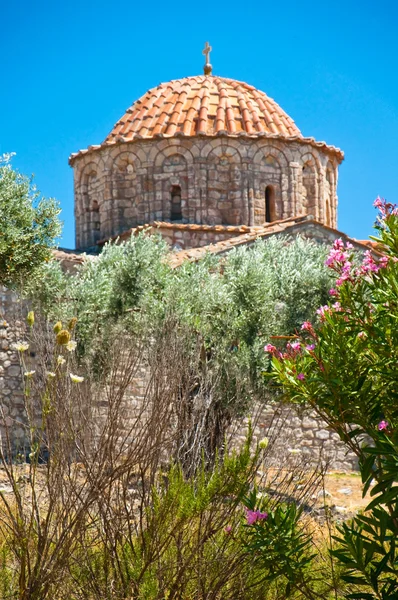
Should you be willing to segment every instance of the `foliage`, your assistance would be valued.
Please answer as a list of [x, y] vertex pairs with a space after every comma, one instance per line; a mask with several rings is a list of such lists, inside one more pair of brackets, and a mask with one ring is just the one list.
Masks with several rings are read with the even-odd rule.
[[[0, 579], [4, 597], [22, 600], [70, 599], [109, 600], [142, 599], [221, 598], [225, 600], [274, 598], [274, 591], [289, 577], [292, 596], [297, 590], [297, 582], [307, 582], [302, 570], [306, 567], [300, 547], [294, 547], [304, 536], [299, 530], [300, 513], [293, 504], [280, 503], [279, 494], [285, 498], [293, 474], [279, 480], [277, 495], [264, 497], [264, 507], [270, 516], [261, 536], [263, 546], [257, 550], [247, 519], [248, 499], [258, 502], [251, 490], [259, 486], [268, 490], [259, 473], [260, 465], [265, 472], [271, 446], [264, 441], [254, 450], [250, 431], [246, 442], [239, 451], [227, 451], [209, 467], [204, 460], [194, 474], [187, 478], [181, 464], [170, 460], [170, 451], [175, 439], [175, 411], [180, 409], [177, 397], [187, 393], [190, 362], [184, 362], [185, 344], [172, 324], [161, 330], [153, 341], [152, 375], [132, 420], [127, 422], [123, 395], [138, 375], [142, 349], [141, 340], [115, 340], [111, 352], [110, 371], [99, 381], [91, 379], [89, 371], [76, 361], [75, 321], [56, 323], [52, 331], [43, 332], [38, 316], [30, 313], [28, 341], [18, 344], [25, 384], [24, 394], [25, 422], [30, 449], [26, 464], [22, 455], [12, 462], [12, 431], [7, 429], [0, 455], [2, 474], [10, 489], [0, 495]], [[31, 343], [36, 349], [35, 366], [28, 351]], [[273, 562], [267, 565], [271, 547]], [[264, 559], [257, 560], [258, 551]]]
[[55, 243], [56, 238], [60, 235], [61, 227], [58, 217], [60, 209], [57, 203], [52, 199], [41, 198], [36, 189], [26, 177], [18, 173], [11, 168], [10, 155], [5, 155], [0, 161], [0, 285], [5, 285], [9, 287], [20, 285], [25, 277], [32, 278], [43, 262], [50, 260], [51, 250]]
[[44, 268], [40, 284], [28, 282], [25, 291], [50, 318], [67, 320], [73, 315], [77, 316], [78, 355], [83, 359], [90, 360], [95, 372], [100, 373], [107, 368], [108, 347], [112, 339], [126, 332], [151, 339], [170, 320], [185, 338], [187, 357], [194, 356], [190, 372], [190, 392], [186, 398], [181, 397], [178, 428], [181, 433], [181, 443], [178, 456], [189, 472], [200, 464], [202, 449], [208, 462], [214, 461], [217, 448], [222, 447], [227, 428], [232, 418], [243, 415], [255, 400], [265, 401], [269, 394], [260, 375], [266, 363], [262, 349], [262, 336], [291, 334], [304, 318], [308, 318], [319, 302], [325, 301], [331, 278], [323, 263], [327, 250], [315, 243], [299, 239], [272, 238], [266, 243], [259, 241], [250, 248], [242, 248], [219, 259], [209, 255], [197, 263], [187, 263], [176, 269], [170, 268], [165, 243], [158, 237], [142, 233], [125, 244], [107, 246], [99, 257], [86, 259], [74, 274], [63, 275], [59, 266], [51, 264]]
[[272, 344], [265, 347], [272, 358], [273, 376], [282, 384], [289, 399], [298, 403], [308, 403], [320, 414], [358, 456], [365, 494], [369, 491], [373, 498], [363, 515], [358, 515], [350, 525], [344, 525], [340, 530], [339, 542], [342, 546], [334, 551], [335, 556], [347, 566], [346, 581], [368, 586], [367, 593], [350, 594], [349, 598], [378, 598], [384, 600], [398, 598], [398, 551], [396, 547], [398, 532], [398, 415], [398, 337], [397, 318], [398, 296], [398, 210], [393, 206], [377, 198], [375, 205], [381, 210], [376, 226], [379, 233], [378, 248], [381, 252], [376, 259], [370, 251], [366, 252], [361, 265], [354, 268], [351, 255], [352, 247], [337, 239], [325, 263], [337, 273], [336, 287], [331, 289], [332, 301], [318, 309], [319, 325], [315, 327], [307, 321], [302, 326], [302, 334], [282, 352]]
[[273, 508], [269, 508], [269, 501], [259, 497], [254, 488], [251, 493], [245, 498], [247, 539], [245, 545], [254, 562], [261, 565], [268, 571], [265, 577], [266, 580], [271, 581], [279, 578], [286, 581], [285, 593], [287, 598], [293, 589], [302, 590], [314, 576], [308, 576], [308, 569], [316, 555], [309, 553], [312, 545], [311, 535], [300, 528], [299, 521], [302, 511], [295, 503], [279, 503]]
[[40, 284], [26, 282], [25, 292], [52, 320], [67, 319], [74, 315], [78, 317], [78, 334], [81, 352], [91, 352], [95, 343], [102, 348], [113, 334], [112, 328], [119, 325], [131, 332], [146, 330], [150, 335], [170, 313], [176, 315], [180, 323], [187, 326], [204, 340], [205, 351], [211, 351], [213, 359], [247, 373], [253, 385], [264, 364], [260, 336], [289, 334], [325, 300], [331, 277], [323, 266], [326, 250], [315, 243], [298, 238], [291, 240], [273, 238], [267, 242], [258, 241], [253, 248], [242, 248], [221, 259], [209, 256], [197, 263], [186, 263], [176, 270], [168, 267], [166, 244], [158, 237], [142, 233], [126, 243], [107, 245], [99, 257], [88, 257], [74, 274], [63, 274], [60, 266], [54, 261], [43, 268]]

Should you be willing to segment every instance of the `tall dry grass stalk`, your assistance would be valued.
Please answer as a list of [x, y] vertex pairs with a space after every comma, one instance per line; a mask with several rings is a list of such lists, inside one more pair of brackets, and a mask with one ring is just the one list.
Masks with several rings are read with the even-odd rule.
[[275, 471], [271, 443], [266, 450], [251, 452], [247, 444], [239, 456], [229, 458], [223, 433], [231, 420], [228, 410], [220, 410], [219, 373], [210, 371], [203, 356], [201, 339], [196, 343], [170, 318], [151, 339], [126, 337], [124, 333], [115, 334], [107, 349], [106, 367], [79, 360], [73, 343], [74, 325], [58, 327], [55, 333], [43, 322], [30, 327], [29, 344], [36, 354], [33, 360], [26, 351], [20, 351], [24, 383], [25, 430], [29, 451], [26, 461], [15, 454], [11, 427], [5, 424], [0, 459], [11, 493], [0, 495], [0, 537], [10, 554], [6, 568], [10, 576], [9, 597], [20, 600], [77, 599], [104, 600], [180, 598], [216, 599], [263, 598], [265, 574], [253, 567], [244, 547], [233, 534], [226, 534], [225, 527], [237, 530], [242, 519], [242, 498], [255, 484], [270, 496], [269, 507], [288, 500], [303, 505], [311, 495], [317, 483], [317, 474], [308, 475], [308, 471], [298, 464], [291, 470]]

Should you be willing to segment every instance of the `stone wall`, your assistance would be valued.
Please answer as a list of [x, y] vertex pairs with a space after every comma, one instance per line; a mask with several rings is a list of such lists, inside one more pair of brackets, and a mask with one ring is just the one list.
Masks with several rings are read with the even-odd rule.
[[1, 439], [5, 440], [5, 425], [12, 435], [12, 444], [15, 451], [24, 453], [27, 443], [23, 385], [19, 356], [16, 347], [17, 343], [23, 341], [24, 335], [24, 325], [21, 314], [21, 305], [14, 293], [4, 288], [0, 288], [0, 431]]
[[[346, 451], [344, 444], [338, 440], [338, 436], [330, 431], [320, 418], [308, 411], [298, 411], [294, 407], [269, 405], [264, 408], [255, 410], [253, 415], [254, 433], [255, 439], [261, 439], [266, 436], [271, 440], [272, 454], [275, 458], [275, 462], [279, 464], [295, 460], [300, 457], [309, 465], [316, 465], [320, 460], [327, 465], [329, 470], [350, 471], [358, 469], [356, 457]], [[13, 294], [2, 289], [1, 296], [0, 345], [0, 431], [3, 441], [5, 434], [5, 424], [10, 435], [14, 454], [19, 453], [26, 457], [29, 451], [27, 424], [24, 401], [22, 374], [15, 344], [23, 339], [24, 323], [19, 314], [21, 310]], [[126, 392], [123, 410], [123, 426], [126, 431], [134, 424], [138, 413], [144, 421], [146, 417], [145, 406], [148, 401], [146, 394], [146, 384], [149, 380], [148, 373], [144, 366], [140, 366], [129, 388]], [[233, 435], [232, 444], [238, 444], [244, 440], [247, 433], [248, 419], [236, 425], [230, 430]], [[98, 415], [100, 419], [107, 409], [107, 401], [98, 401]]]
[[204, 137], [140, 140], [128, 143], [120, 143], [81, 153], [70, 161], [74, 169], [75, 195], [76, 247], [82, 249], [95, 245], [99, 240], [109, 238], [135, 226], [156, 221], [171, 221], [171, 195], [177, 190], [181, 201], [182, 222], [212, 225], [244, 225], [253, 226], [302, 214], [313, 214], [318, 221], [332, 227], [336, 226], [337, 198], [336, 194], [338, 159], [331, 151], [300, 141], [260, 138], [217, 136], [213, 138]]
[[[348, 450], [337, 434], [331, 431], [323, 420], [312, 411], [286, 405], [268, 405], [262, 408], [258, 407], [253, 411], [252, 421], [254, 440], [259, 441], [265, 437], [269, 439], [272, 454], [276, 464], [287, 463], [299, 460], [310, 466], [314, 466], [320, 463], [330, 471], [350, 472], [358, 470], [358, 461], [356, 456]], [[248, 419], [245, 419], [238, 427], [234, 426], [231, 430], [232, 444], [243, 443], [248, 431]]]
[[250, 227], [204, 226], [192, 224], [180, 225], [175, 223], [171, 224], [162, 222], [157, 224], [156, 222], [150, 226], [152, 230], [160, 234], [165, 241], [169, 244], [171, 248], [176, 250], [181, 249], [197, 248], [206, 246], [230, 239], [251, 231]]

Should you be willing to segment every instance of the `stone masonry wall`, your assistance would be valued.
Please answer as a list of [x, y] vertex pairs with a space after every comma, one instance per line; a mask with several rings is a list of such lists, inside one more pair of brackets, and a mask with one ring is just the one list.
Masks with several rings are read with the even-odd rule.
[[[254, 440], [259, 441], [265, 437], [269, 439], [272, 450], [272, 455], [275, 459], [276, 464], [301, 460], [309, 466], [315, 466], [321, 462], [330, 471], [350, 472], [358, 470], [358, 461], [356, 456], [348, 450], [336, 433], [329, 430], [327, 424], [318, 416], [313, 411], [286, 405], [268, 405], [262, 408], [257, 406], [254, 410], [252, 420]], [[234, 425], [231, 429], [232, 444], [240, 444], [244, 442], [248, 431], [248, 419], [244, 419], [238, 426]]]
[[[309, 465], [318, 464], [320, 457], [330, 470], [349, 471], [358, 469], [355, 456], [347, 452], [343, 443], [339, 441], [338, 436], [330, 431], [320, 418], [308, 411], [300, 412], [293, 407], [268, 405], [264, 408], [255, 410], [253, 419], [255, 439], [261, 439], [266, 436], [271, 440], [275, 461], [279, 464], [288, 463], [299, 455]], [[1, 294], [0, 343], [0, 433], [4, 441], [6, 425], [11, 436], [14, 453], [20, 453], [25, 457], [29, 451], [24, 404], [23, 385], [18, 355], [14, 345], [23, 339], [24, 324], [19, 316], [20, 308], [12, 292], [2, 289]], [[146, 369], [141, 366], [125, 396], [123, 421], [126, 431], [134, 422], [135, 416], [143, 410], [141, 418], [146, 419], [144, 403], [148, 401], [145, 392], [146, 383], [149, 379]], [[243, 441], [247, 433], [248, 421], [233, 426], [233, 444], [238, 444]], [[98, 402], [99, 419], [106, 409], [106, 402]]]
[[241, 137], [218, 136], [213, 138], [196, 137], [143, 140], [113, 145], [84, 153], [73, 159], [75, 188], [76, 248], [81, 249], [91, 247], [101, 240], [117, 235], [130, 228], [150, 222], [171, 220], [171, 201], [173, 190], [178, 189], [181, 200], [182, 222], [213, 225], [262, 225], [267, 219], [265, 203], [269, 203], [268, 220], [276, 220], [304, 214], [312, 214], [319, 222], [336, 227], [337, 198], [336, 194], [338, 161], [332, 153], [303, 142], [262, 138], [256, 139]]
[[179, 249], [198, 248], [236, 237], [240, 233], [236, 233], [237, 228], [229, 228], [220, 226], [218, 232], [216, 227], [207, 230], [195, 225], [182, 227], [180, 228], [176, 225], [172, 228], [165, 225], [161, 224], [156, 227], [156, 231], [161, 234], [164, 240], [174, 249]]
[[27, 443], [23, 385], [19, 357], [15, 345], [23, 340], [24, 324], [21, 318], [21, 306], [16, 297], [12, 292], [4, 288], [0, 288], [0, 437], [4, 439], [6, 425], [12, 436], [12, 444], [15, 451], [24, 453]]

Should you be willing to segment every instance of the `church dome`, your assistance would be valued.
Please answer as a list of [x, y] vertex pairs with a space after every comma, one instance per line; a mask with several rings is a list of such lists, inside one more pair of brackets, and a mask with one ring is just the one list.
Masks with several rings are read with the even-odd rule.
[[168, 82], [151, 89], [133, 104], [116, 124], [104, 142], [106, 144], [119, 141], [128, 141], [158, 137], [189, 136], [214, 136], [218, 134], [233, 136], [243, 135], [248, 136], [274, 135], [285, 137], [303, 137], [293, 121], [280, 107], [277, 103], [263, 92], [248, 84], [231, 79], [205, 75], [189, 77]]
[[[177, 230], [170, 244], [201, 245], [218, 240], [219, 230], [205, 230], [201, 227], [232, 227], [229, 237], [241, 226], [253, 227], [306, 214], [333, 228], [336, 224], [338, 164], [343, 160], [343, 153], [338, 149], [309, 137], [304, 137], [293, 121], [274, 100], [247, 83], [212, 75], [208, 56], [210, 48], [206, 43], [205, 75], [173, 80], [150, 89], [130, 107], [101, 144], [89, 147], [71, 155], [69, 161], [75, 172], [76, 248], [91, 248], [100, 240], [109, 239], [135, 227], [162, 221], [183, 228]], [[190, 225], [190, 229], [186, 240], [184, 227]]]

